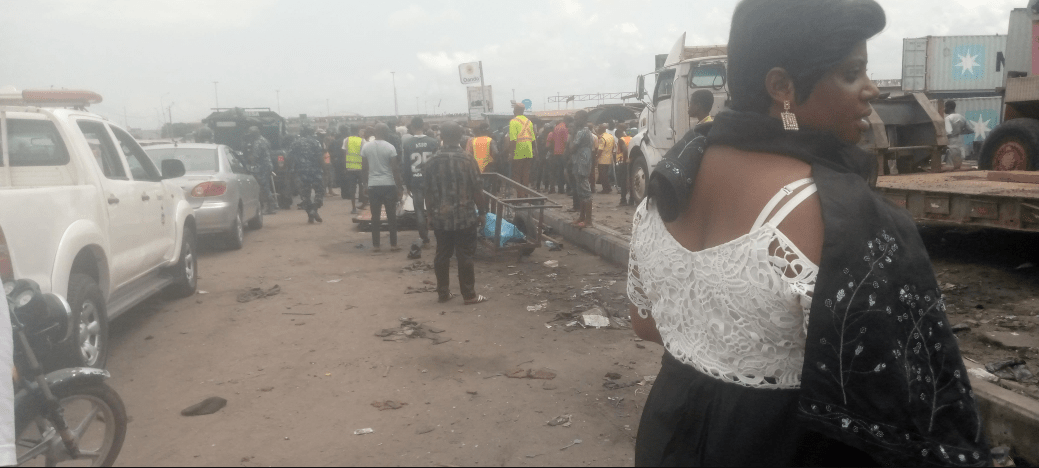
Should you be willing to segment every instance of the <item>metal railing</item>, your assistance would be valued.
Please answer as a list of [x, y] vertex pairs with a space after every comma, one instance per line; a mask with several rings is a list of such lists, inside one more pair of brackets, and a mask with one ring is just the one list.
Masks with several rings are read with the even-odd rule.
[[[495, 252], [522, 251], [527, 250], [532, 251], [542, 244], [544, 226], [544, 210], [548, 208], [564, 208], [560, 205], [554, 204], [545, 196], [513, 180], [498, 173], [489, 172], [481, 175], [484, 186], [484, 193], [488, 200], [488, 212], [495, 214], [494, 238], [480, 238]], [[537, 210], [538, 214], [533, 233], [524, 232], [527, 236], [526, 242], [509, 244], [503, 247], [500, 241], [504, 217], [519, 211]], [[513, 198], [507, 198], [510, 194]]]

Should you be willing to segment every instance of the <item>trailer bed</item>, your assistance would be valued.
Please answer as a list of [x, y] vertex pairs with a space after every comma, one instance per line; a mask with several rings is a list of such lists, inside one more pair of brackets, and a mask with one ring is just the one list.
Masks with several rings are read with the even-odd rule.
[[[983, 228], [996, 228], [1020, 231], [1039, 232], [1039, 173], [1033, 172], [954, 171], [950, 172], [882, 176], [878, 178], [877, 187], [889, 200], [907, 209], [920, 225], [948, 225]], [[1007, 180], [1033, 180], [1037, 183], [1005, 181]]]

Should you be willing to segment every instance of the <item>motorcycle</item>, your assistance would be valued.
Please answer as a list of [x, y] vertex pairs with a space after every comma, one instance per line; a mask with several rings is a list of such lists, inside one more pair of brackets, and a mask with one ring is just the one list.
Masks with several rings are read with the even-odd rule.
[[50, 467], [65, 462], [89, 462], [90, 466], [112, 466], [123, 446], [128, 422], [125, 407], [119, 395], [104, 381], [111, 376], [107, 371], [93, 368], [67, 368], [46, 372], [36, 351], [56, 349], [56, 345], [70, 340], [75, 326], [69, 304], [56, 294], [43, 294], [36, 283], [30, 280], [16, 280], [4, 283], [14, 340], [15, 427], [18, 466], [41, 461]]

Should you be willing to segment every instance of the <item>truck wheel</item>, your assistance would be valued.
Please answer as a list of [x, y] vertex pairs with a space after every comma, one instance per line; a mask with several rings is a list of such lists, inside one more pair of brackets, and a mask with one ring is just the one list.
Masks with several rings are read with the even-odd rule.
[[632, 166], [631, 175], [631, 194], [636, 204], [640, 203], [646, 197], [647, 193], [648, 181], [650, 173], [648, 167], [645, 157], [641, 156], [637, 158]]
[[1032, 171], [1039, 167], [1039, 121], [1033, 119], [1021, 118], [1005, 122], [992, 131], [985, 140], [979, 160], [979, 169], [985, 170], [1008, 171]]
[[61, 353], [71, 358], [66, 367], [81, 367], [105, 368], [109, 350], [107, 307], [102, 291], [93, 277], [80, 273], [73, 273], [70, 278], [68, 293], [68, 302], [72, 311], [73, 334], [68, 343], [67, 353]]
[[230, 229], [226, 234], [226, 239], [229, 250], [240, 250], [244, 245], [244, 227], [242, 210], [240, 207]]
[[255, 217], [250, 220], [248, 224], [249, 229], [254, 230], [258, 230], [262, 228], [264, 223], [263, 204], [261, 203], [257, 210]]
[[174, 282], [167, 290], [170, 295], [176, 298], [188, 297], [195, 294], [197, 289], [198, 269], [195, 233], [189, 227], [185, 227], [183, 237], [181, 249], [180, 260], [173, 270]]

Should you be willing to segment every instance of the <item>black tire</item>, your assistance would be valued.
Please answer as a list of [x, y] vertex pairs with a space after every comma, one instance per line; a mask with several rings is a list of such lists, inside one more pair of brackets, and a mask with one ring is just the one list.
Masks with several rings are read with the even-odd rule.
[[236, 217], [232, 223], [230, 230], [225, 235], [225, 239], [227, 246], [230, 250], [240, 250], [244, 245], [244, 232], [245, 228], [243, 222], [244, 217], [241, 208], [239, 208]]
[[103, 369], [106, 365], [110, 347], [107, 307], [103, 294], [96, 280], [87, 274], [73, 273], [70, 277], [67, 299], [71, 310], [73, 331], [69, 340], [57, 346], [57, 353], [44, 358], [44, 369], [53, 370], [69, 367], [90, 367]]
[[[66, 422], [74, 432], [94, 409], [98, 410], [85, 430], [86, 437], [79, 437], [77, 441], [84, 452], [97, 452], [99, 456], [92, 462], [90, 466], [112, 466], [120, 453], [125, 440], [128, 422], [125, 406], [118, 394], [105, 383], [100, 382], [93, 384], [71, 386], [55, 390], [54, 394], [62, 408]], [[37, 424], [25, 424], [25, 428], [18, 436], [18, 452], [26, 451], [41, 439]], [[45, 452], [38, 457], [47, 457]], [[48, 421], [45, 426], [51, 426]], [[54, 448], [59, 451], [64, 448]]]
[[168, 287], [167, 291], [173, 298], [182, 298], [194, 295], [197, 291], [198, 267], [196, 245], [196, 237], [194, 231], [189, 227], [185, 227], [182, 242], [180, 257], [179, 261], [172, 272], [175, 279], [174, 283]]
[[984, 143], [979, 160], [979, 169], [986, 170], [1024, 170], [1033, 171], [1039, 168], [1039, 121], [1027, 118], [1020, 118], [1004, 122], [991, 131]]
[[261, 203], [257, 210], [256, 216], [248, 221], [248, 226], [250, 230], [258, 230], [262, 228], [264, 221], [263, 204]]
[[633, 163], [630, 170], [630, 178], [631, 196], [637, 206], [646, 196], [646, 192], [648, 185], [650, 173], [645, 157], [640, 155]]

